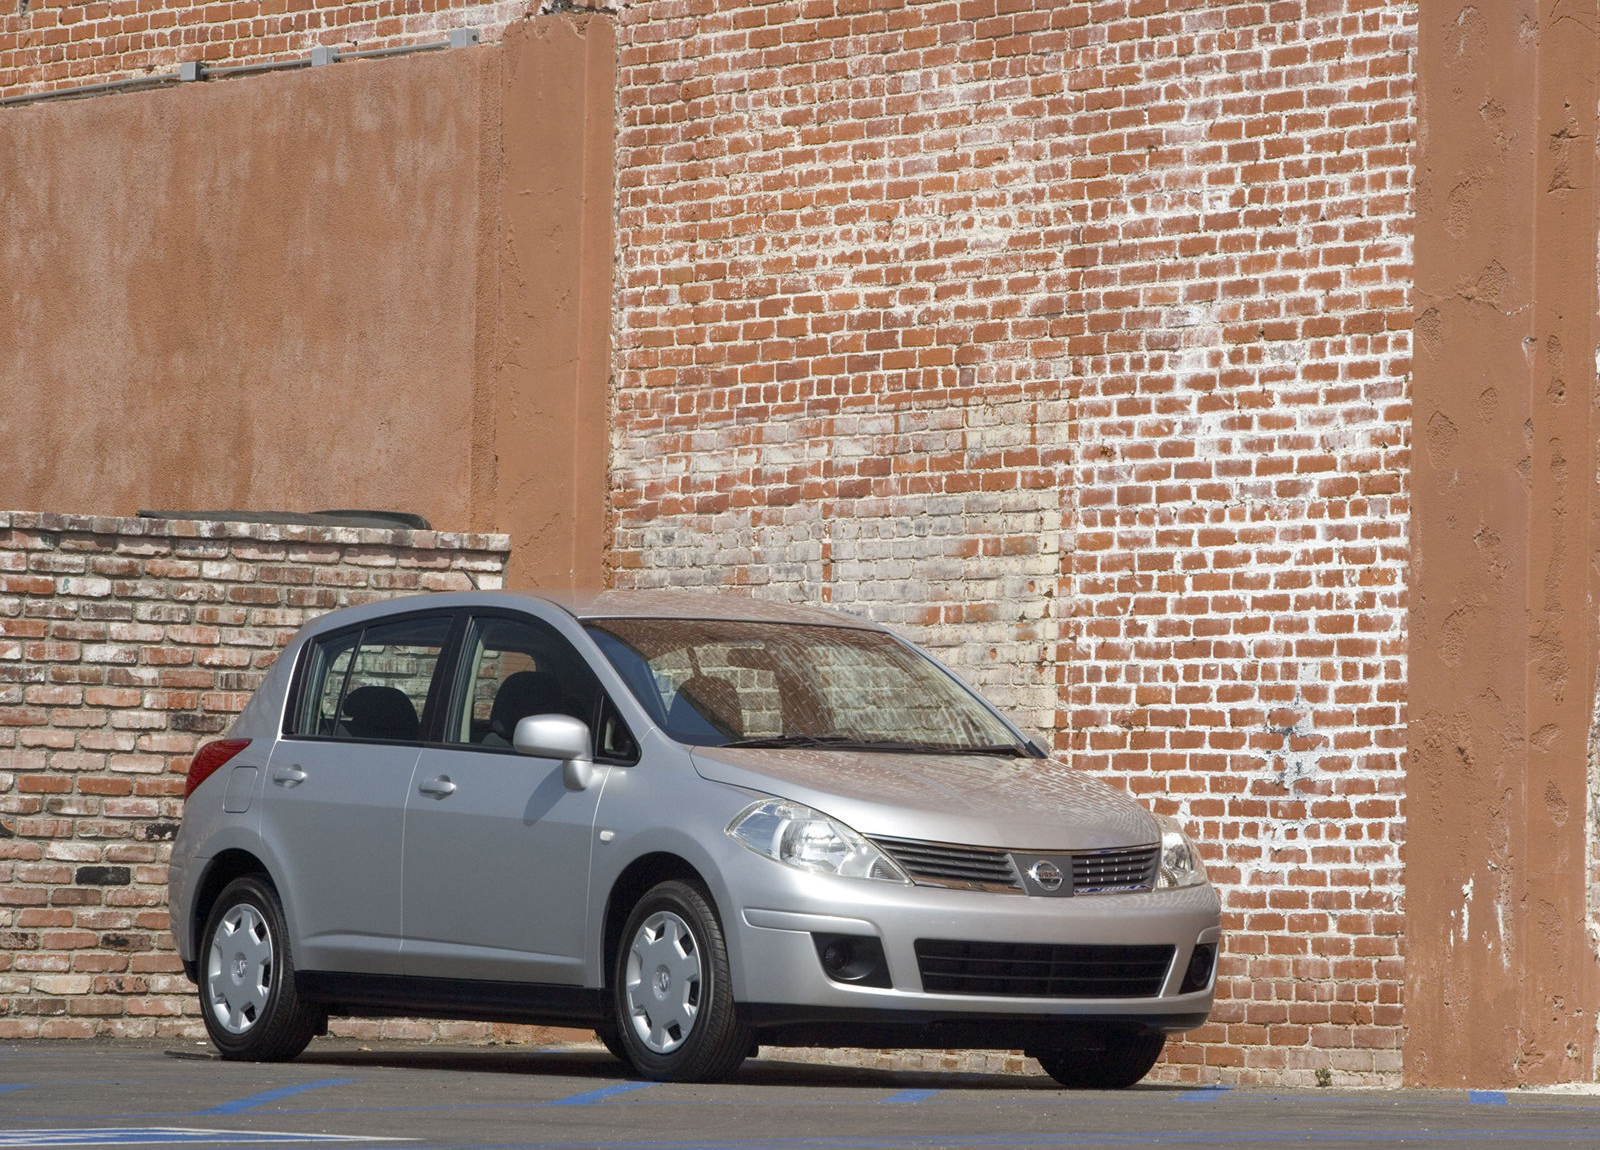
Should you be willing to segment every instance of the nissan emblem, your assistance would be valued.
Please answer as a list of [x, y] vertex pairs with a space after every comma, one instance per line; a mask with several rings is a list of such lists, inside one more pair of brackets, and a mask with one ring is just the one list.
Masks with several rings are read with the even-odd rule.
[[1063, 884], [1064, 878], [1061, 869], [1055, 864], [1047, 860], [1038, 860], [1031, 866], [1028, 873], [1035, 884], [1045, 891], [1054, 892], [1060, 889]]

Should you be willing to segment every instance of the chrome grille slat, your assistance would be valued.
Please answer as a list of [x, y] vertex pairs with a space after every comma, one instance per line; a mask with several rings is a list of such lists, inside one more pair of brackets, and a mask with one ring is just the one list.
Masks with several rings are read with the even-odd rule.
[[905, 870], [916, 883], [931, 885], [1021, 891], [1021, 884], [1009, 855], [1004, 850], [892, 838], [873, 838], [873, 842]]
[[1074, 893], [1096, 893], [1108, 891], [1149, 889], [1154, 887], [1159, 863], [1160, 846], [1155, 844], [1143, 847], [1123, 848], [1092, 852], [1077, 852], [1070, 855]]

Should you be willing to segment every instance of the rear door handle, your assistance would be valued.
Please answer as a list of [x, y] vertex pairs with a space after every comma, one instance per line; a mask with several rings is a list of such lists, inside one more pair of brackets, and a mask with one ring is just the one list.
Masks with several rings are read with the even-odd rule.
[[285, 787], [293, 787], [304, 781], [307, 776], [306, 772], [297, 765], [293, 765], [275, 770], [272, 777], [274, 782]]
[[443, 798], [453, 793], [456, 789], [456, 785], [445, 774], [417, 785], [419, 792], [438, 798]]

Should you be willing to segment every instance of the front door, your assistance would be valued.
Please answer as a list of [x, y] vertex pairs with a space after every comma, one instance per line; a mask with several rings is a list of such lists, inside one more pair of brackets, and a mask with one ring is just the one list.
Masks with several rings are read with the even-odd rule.
[[421, 751], [406, 806], [403, 858], [403, 973], [414, 976], [580, 985], [583, 981], [590, 861], [597, 806], [610, 768], [598, 765], [586, 790], [570, 791], [563, 785], [561, 761], [518, 754], [510, 745], [517, 720], [530, 714], [560, 713], [580, 718], [594, 728], [600, 709], [600, 687], [579, 654], [551, 626], [527, 616], [479, 616], [468, 626], [442, 745]]

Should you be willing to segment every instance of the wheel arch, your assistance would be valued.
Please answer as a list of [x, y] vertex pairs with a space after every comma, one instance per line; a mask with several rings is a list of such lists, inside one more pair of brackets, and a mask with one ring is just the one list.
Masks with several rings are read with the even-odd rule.
[[695, 866], [682, 856], [666, 851], [656, 851], [641, 856], [629, 864], [614, 881], [607, 898], [603, 920], [601, 987], [607, 989], [611, 987], [624, 926], [631, 910], [648, 890], [662, 882], [675, 879], [692, 882], [703, 891], [726, 928], [726, 918], [723, 908], [719, 906], [712, 886]]
[[240, 848], [231, 848], [221, 852], [210, 860], [201, 879], [192, 907], [191, 920], [188, 925], [189, 937], [196, 940], [193, 958], [185, 962], [186, 972], [191, 981], [198, 983], [201, 933], [216, 901], [228, 884], [240, 877], [253, 874], [260, 876], [277, 890], [277, 885], [265, 863], [250, 851]]

